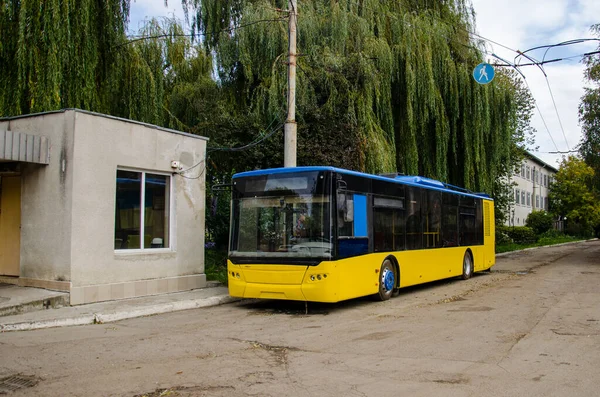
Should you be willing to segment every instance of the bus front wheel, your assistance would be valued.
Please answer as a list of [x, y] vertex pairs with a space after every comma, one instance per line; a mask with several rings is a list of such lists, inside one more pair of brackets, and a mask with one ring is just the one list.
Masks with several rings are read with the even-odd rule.
[[463, 262], [463, 266], [462, 279], [465, 280], [469, 279], [472, 276], [473, 272], [473, 260], [471, 255], [469, 251], [466, 251], [464, 257]]
[[397, 280], [397, 276], [395, 272], [395, 267], [390, 259], [385, 259], [381, 266], [379, 276], [379, 291], [376, 296], [379, 300], [384, 301], [390, 299], [393, 293], [396, 286]]

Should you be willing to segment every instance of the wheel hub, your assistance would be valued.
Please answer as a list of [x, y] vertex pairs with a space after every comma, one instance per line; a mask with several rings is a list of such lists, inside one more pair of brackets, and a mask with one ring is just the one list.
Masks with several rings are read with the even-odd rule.
[[382, 283], [386, 291], [390, 291], [393, 290], [395, 283], [395, 279], [394, 272], [389, 269], [386, 268], [383, 273], [382, 276]]

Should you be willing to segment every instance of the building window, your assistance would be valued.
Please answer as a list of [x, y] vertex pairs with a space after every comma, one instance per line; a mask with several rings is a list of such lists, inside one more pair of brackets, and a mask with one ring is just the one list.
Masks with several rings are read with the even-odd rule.
[[543, 176], [543, 184], [546, 188], [547, 186], [547, 176], [545, 173]]
[[522, 164], [521, 167], [521, 177], [524, 178], [525, 178], [525, 164]]
[[528, 192], [527, 195], [527, 206], [530, 207], [531, 205], [531, 193]]
[[521, 204], [524, 205], [526, 204], [525, 197], [525, 191], [521, 191]]
[[116, 185], [115, 236], [115, 250], [170, 248], [169, 232], [171, 176], [145, 172], [122, 170], [117, 170]]
[[526, 179], [529, 180], [531, 179], [530, 171], [530, 167], [528, 165], [526, 168]]
[[538, 195], [536, 195], [536, 208], [540, 208], [540, 196]]
[[544, 208], [547, 212], [549, 210], [548, 197], [545, 197], [544, 200]]
[[517, 189], [515, 191], [515, 203], [518, 204], [520, 203], [520, 191], [521, 190]]

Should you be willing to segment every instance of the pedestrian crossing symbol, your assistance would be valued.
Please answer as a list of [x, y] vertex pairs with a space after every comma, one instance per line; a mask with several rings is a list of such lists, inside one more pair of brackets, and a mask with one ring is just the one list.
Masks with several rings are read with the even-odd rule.
[[483, 85], [490, 83], [494, 79], [495, 73], [493, 66], [487, 63], [481, 63], [475, 67], [473, 71], [473, 76], [476, 82]]

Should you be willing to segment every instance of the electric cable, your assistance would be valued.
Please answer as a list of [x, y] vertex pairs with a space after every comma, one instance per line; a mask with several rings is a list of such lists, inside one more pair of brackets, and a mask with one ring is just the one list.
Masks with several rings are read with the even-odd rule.
[[[179, 175], [184, 178], [189, 179], [199, 179], [203, 174], [206, 169], [206, 162], [208, 161], [209, 155], [212, 152], [218, 151], [231, 152], [237, 152], [241, 151], [246, 150], [257, 145], [261, 143], [272, 136], [277, 132], [283, 127], [284, 123], [279, 123], [276, 127], [266, 134], [257, 138], [253, 141], [245, 145], [237, 147], [217, 147], [207, 148], [205, 159], [200, 160], [200, 161], [184, 170], [179, 171], [174, 173]], [[187, 176], [183, 174], [197, 167], [204, 163], [204, 165], [198, 175], [193, 177]], [[269, 125], [267, 129], [278, 119], [276, 117]]]
[[[205, 36], [208, 34], [200, 32], [199, 33], [185, 34], [168, 34], [168, 33], [150, 36], [145, 36], [141, 35], [137, 36], [128, 36], [131, 37], [136, 37], [126, 41], [113, 47], [115, 49], [119, 48], [126, 45], [141, 41], [152, 39], [164, 38], [173, 37], [195, 37], [196, 35]], [[222, 29], [214, 33], [232, 32], [239, 29], [254, 25], [259, 23], [268, 22], [281, 22], [287, 20], [287, 18], [277, 18], [273, 19], [263, 19], [254, 21], [234, 27]]]
[[[534, 102], [539, 115], [553, 144], [556, 149], [556, 151], [559, 151], [558, 147], [555, 142], [544, 118], [538, 105], [534, 97]], [[522, 80], [524, 81], [530, 93], [532, 91], [526, 79]]]

